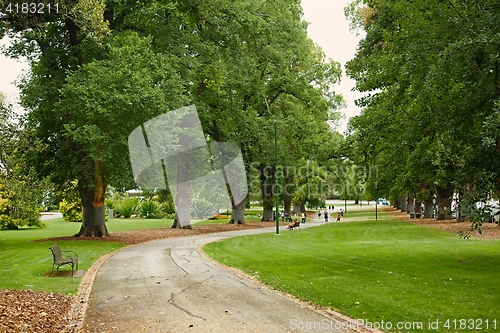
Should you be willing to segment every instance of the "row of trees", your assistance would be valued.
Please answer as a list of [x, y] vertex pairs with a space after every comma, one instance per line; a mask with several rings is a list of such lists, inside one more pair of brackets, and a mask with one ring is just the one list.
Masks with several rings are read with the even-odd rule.
[[39, 219], [39, 206], [41, 199], [45, 196], [52, 186], [48, 180], [44, 178], [38, 178], [34, 170], [27, 164], [25, 152], [29, 144], [28, 133], [20, 129], [19, 120], [13, 112], [11, 106], [6, 100], [5, 96], [0, 91], [0, 228], [15, 229], [26, 225], [30, 226], [43, 227], [43, 223]]
[[[260, 182], [260, 188], [265, 210], [264, 220], [270, 220], [274, 179], [274, 120], [278, 124], [280, 155], [279, 164], [297, 168], [308, 163], [329, 165], [342, 138], [331, 131], [329, 122], [335, 122], [339, 116], [335, 110], [342, 104], [342, 98], [331, 91], [331, 86], [340, 79], [340, 64], [325, 58], [323, 52], [307, 36], [300, 1], [241, 1], [230, 3], [226, 1], [164, 0], [133, 1], [73, 0], [59, 3], [59, 11], [48, 13], [28, 13], [0, 10], [0, 37], [7, 35], [14, 38], [14, 44], [5, 52], [12, 57], [26, 56], [31, 63], [31, 73], [21, 82], [22, 104], [27, 110], [24, 129], [32, 143], [40, 144], [27, 146], [25, 162], [37, 172], [38, 177], [47, 177], [57, 185], [76, 180], [83, 207], [83, 221], [79, 236], [107, 236], [103, 209], [107, 185], [124, 189], [134, 187], [127, 146], [127, 138], [131, 131], [153, 117], [188, 104], [195, 104], [208, 140], [237, 143], [241, 148], [250, 179], [255, 165]], [[283, 185], [294, 183], [297, 188], [307, 185], [310, 179], [300, 180], [291, 173], [282, 178]], [[295, 196], [291, 193], [282, 195], [286, 203], [307, 201], [310, 195]], [[235, 212], [244, 208], [245, 202], [233, 208]], [[239, 214], [232, 222], [244, 223]]]
[[396, 204], [407, 198], [432, 205], [432, 199], [436, 195], [441, 219], [448, 216], [453, 194], [459, 199], [461, 211], [469, 213], [472, 204], [498, 195], [500, 188], [500, 29], [497, 23], [500, 18], [500, 4], [493, 0], [476, 1], [398, 0], [356, 0], [346, 10], [354, 29], [364, 29], [366, 36], [360, 43], [355, 57], [347, 65], [348, 74], [356, 80], [358, 90], [366, 93], [365, 97], [358, 101], [364, 112], [350, 121], [348, 142], [352, 159], [365, 165], [376, 165], [380, 171], [377, 178], [369, 179], [372, 192], [376, 181], [378, 195], [391, 197]]

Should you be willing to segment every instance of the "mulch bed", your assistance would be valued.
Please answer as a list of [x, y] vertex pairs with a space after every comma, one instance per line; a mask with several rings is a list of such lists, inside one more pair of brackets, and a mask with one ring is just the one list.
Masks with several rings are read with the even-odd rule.
[[490, 223], [483, 223], [481, 227], [481, 234], [477, 230], [471, 231], [471, 222], [458, 222], [455, 220], [437, 220], [433, 218], [410, 218], [409, 214], [405, 212], [401, 212], [395, 208], [391, 207], [384, 210], [390, 213], [393, 219], [409, 222], [414, 224], [437, 228], [454, 234], [461, 232], [468, 234], [473, 240], [474, 238], [481, 239], [500, 239], [500, 228], [498, 224]]
[[[193, 229], [182, 229], [162, 228], [117, 232], [110, 233], [110, 237], [95, 238], [97, 237], [79, 237], [77, 238], [72, 236], [51, 238], [37, 240], [38, 242], [47, 241], [76, 240], [83, 240], [111, 242], [117, 242], [129, 245], [137, 244], [158, 239], [179, 237], [222, 232], [241, 230], [260, 228], [271, 227], [275, 226], [274, 222], [247, 222], [244, 224], [216, 224], [200, 226], [194, 226]], [[284, 226], [288, 224], [280, 224]]]
[[54, 332], [63, 333], [71, 332], [69, 317], [69, 313], [72, 303], [72, 297], [60, 294], [27, 290], [0, 290], [0, 332], [5, 333], [15, 332], [20, 333], [36, 332], [50, 333]]

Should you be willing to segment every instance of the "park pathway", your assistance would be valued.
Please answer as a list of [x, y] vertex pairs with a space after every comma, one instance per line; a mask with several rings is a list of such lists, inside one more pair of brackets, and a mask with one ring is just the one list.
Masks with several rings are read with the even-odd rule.
[[[235, 236], [270, 232], [274, 232], [275, 228], [266, 228], [214, 234], [157, 240], [121, 249], [109, 258], [99, 270], [93, 284], [85, 317], [82, 332], [88, 333], [103, 332], [162, 332], [194, 332], [198, 333], [211, 332], [223, 333], [228, 332], [351, 332], [335, 329], [341, 326], [310, 307], [293, 300], [276, 291], [271, 290], [247, 278], [236, 275], [212, 262], [199, 253], [198, 248], [206, 243]], [[325, 222], [314, 221], [306, 223], [302, 228], [320, 225]], [[279, 232], [300, 232], [300, 230], [289, 231], [282, 227]]]

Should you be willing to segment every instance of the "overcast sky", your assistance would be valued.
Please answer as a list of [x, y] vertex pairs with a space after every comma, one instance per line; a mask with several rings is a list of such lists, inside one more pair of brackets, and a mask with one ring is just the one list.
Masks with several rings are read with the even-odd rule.
[[[17, 88], [14, 83], [13, 83], [22, 72], [24, 70], [30, 69], [26, 62], [18, 60], [14, 60], [7, 58], [0, 54], [0, 91], [7, 95], [12, 103], [17, 99], [19, 92]], [[0, 41], [0, 46], [3, 46], [9, 43], [6, 37]]]
[[[351, 0], [302, 0], [302, 4], [304, 11], [304, 20], [310, 23], [308, 29], [308, 34], [314, 42], [321, 46], [327, 57], [339, 62], [343, 65], [354, 56], [357, 44], [361, 37], [349, 32], [349, 27], [344, 15], [344, 7], [348, 5]], [[29, 68], [25, 62], [8, 59], [0, 54], [0, 90], [8, 95], [10, 101], [15, 102], [18, 97], [18, 91], [13, 83], [23, 71]], [[360, 97], [359, 93], [353, 92], [354, 82], [343, 75], [341, 84], [333, 89], [338, 93], [343, 95], [348, 105], [347, 108], [342, 110], [346, 116], [339, 131], [343, 132], [347, 123], [348, 117], [359, 114], [360, 110], [354, 104], [354, 100]], [[0, 45], [6, 44], [6, 39], [0, 41]]]
[[341, 110], [346, 116], [339, 131], [344, 132], [349, 117], [359, 114], [360, 110], [354, 103], [354, 100], [361, 97], [360, 93], [351, 91], [355, 87], [355, 82], [345, 76], [345, 70], [344, 66], [346, 62], [354, 57], [358, 43], [362, 36], [357, 36], [349, 31], [349, 24], [344, 15], [344, 8], [353, 0], [302, 0], [302, 6], [304, 11], [304, 15], [303, 19], [309, 23], [308, 30], [308, 34], [315, 43], [321, 46], [327, 57], [332, 59], [341, 63], [343, 67], [343, 75], [341, 84], [334, 88], [335, 92], [342, 94], [347, 103], [347, 108]]

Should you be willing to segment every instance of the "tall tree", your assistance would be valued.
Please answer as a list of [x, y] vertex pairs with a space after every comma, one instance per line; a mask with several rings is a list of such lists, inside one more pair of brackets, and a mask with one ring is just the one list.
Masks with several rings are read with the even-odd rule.
[[[413, 193], [433, 188], [442, 211], [449, 207], [451, 197], [456, 187], [465, 188], [467, 184], [476, 184], [477, 175], [490, 179], [488, 188], [497, 185], [498, 169], [488, 160], [498, 148], [496, 135], [487, 145], [483, 135], [488, 123], [483, 120], [494, 118], [495, 106], [498, 96], [498, 27], [493, 23], [500, 13], [498, 5], [491, 1], [480, 2], [400, 1], [371, 0], [367, 1], [355, 1], [347, 11], [354, 22], [368, 33], [361, 43], [356, 56], [347, 66], [349, 74], [356, 79], [358, 90], [370, 93], [359, 102], [365, 109], [359, 120], [353, 122], [355, 131], [371, 131], [369, 143], [378, 149], [392, 149], [394, 156], [407, 156], [398, 160], [398, 186], [402, 192]], [[402, 125], [404, 130], [390, 130]], [[404, 155], [397, 154], [404, 149]], [[396, 178], [391, 182], [396, 186]]]

